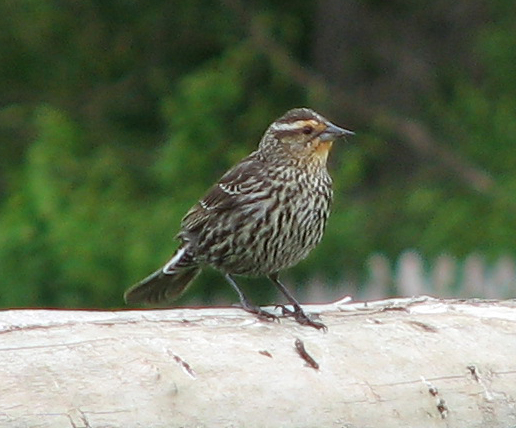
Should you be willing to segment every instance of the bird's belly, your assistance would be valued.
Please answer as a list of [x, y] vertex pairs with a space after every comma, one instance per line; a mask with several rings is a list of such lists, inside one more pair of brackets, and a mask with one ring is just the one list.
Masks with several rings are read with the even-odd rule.
[[322, 200], [318, 203], [307, 204], [301, 203], [279, 204], [276, 200], [272, 199], [242, 210], [237, 216], [234, 211], [223, 220], [225, 226], [219, 228], [218, 233], [211, 233], [209, 239], [209, 255], [206, 262], [218, 269], [229, 273], [252, 276], [267, 275], [291, 267], [306, 257], [313, 248], [318, 244], [322, 237], [329, 211], [329, 201]]

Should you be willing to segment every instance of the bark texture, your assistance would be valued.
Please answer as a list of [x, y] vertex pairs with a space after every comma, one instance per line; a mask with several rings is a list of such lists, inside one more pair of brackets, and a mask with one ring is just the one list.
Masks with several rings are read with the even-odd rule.
[[327, 333], [300, 326], [287, 318], [278, 323], [261, 321], [237, 308], [211, 308], [101, 312], [95, 311], [31, 310], [7, 310], [0, 313], [0, 427], [157, 427], [344, 427], [349, 428], [388, 427], [516, 427], [516, 301], [446, 301], [423, 297], [363, 303], [336, 302], [328, 305], [306, 305], [308, 313], [318, 313], [329, 329]]

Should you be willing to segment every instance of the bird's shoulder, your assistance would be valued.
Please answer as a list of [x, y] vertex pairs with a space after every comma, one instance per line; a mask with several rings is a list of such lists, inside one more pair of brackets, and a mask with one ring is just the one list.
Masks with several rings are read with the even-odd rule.
[[190, 209], [184, 217], [181, 225], [183, 231], [191, 231], [196, 229], [204, 224], [212, 214], [233, 208], [242, 202], [245, 196], [256, 192], [259, 187], [266, 187], [268, 182], [267, 164], [257, 151], [242, 160], [225, 173], [216, 184], [212, 186], [201, 200]]

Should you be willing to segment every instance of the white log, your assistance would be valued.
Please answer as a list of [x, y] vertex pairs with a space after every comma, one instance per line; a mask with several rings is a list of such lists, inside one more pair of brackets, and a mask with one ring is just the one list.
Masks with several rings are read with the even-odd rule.
[[[424, 297], [417, 299], [396, 299], [378, 302], [305, 306], [309, 313], [318, 313], [329, 329], [327, 333], [299, 325], [287, 318], [278, 323], [261, 321], [237, 308], [215, 308], [120, 311], [10, 310], [0, 312], [0, 427], [104, 428], [111, 427], [186, 427], [383, 427], [507, 428], [516, 426], [516, 303], [512, 301], [445, 301]], [[307, 363], [295, 349], [295, 340], [299, 338], [318, 365], [318, 370]]]

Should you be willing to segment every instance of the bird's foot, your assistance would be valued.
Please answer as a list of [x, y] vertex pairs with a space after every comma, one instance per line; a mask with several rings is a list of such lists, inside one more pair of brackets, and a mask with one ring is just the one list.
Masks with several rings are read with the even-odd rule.
[[326, 325], [320, 322], [314, 321], [307, 315], [304, 312], [300, 306], [294, 304], [294, 310], [289, 310], [286, 306], [282, 305], [277, 305], [276, 308], [281, 308], [283, 316], [288, 317], [293, 317], [299, 324], [313, 327], [319, 330], [327, 331], [328, 329]]
[[280, 322], [279, 317], [260, 308], [249, 303], [245, 304], [242, 304], [242, 308], [246, 311], [250, 313], [255, 314], [259, 319], [267, 321], [273, 321], [271, 322], [277, 321], [278, 323]]

